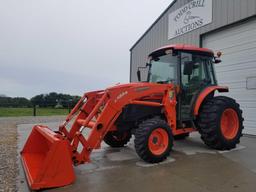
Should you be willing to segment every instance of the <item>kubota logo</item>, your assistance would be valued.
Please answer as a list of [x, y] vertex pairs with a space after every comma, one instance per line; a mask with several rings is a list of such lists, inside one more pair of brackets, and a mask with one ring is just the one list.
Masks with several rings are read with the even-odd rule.
[[123, 91], [125, 92], [121, 92], [117, 97], [116, 96], [115, 103], [124, 96], [128, 94], [128, 92], [127, 91]]

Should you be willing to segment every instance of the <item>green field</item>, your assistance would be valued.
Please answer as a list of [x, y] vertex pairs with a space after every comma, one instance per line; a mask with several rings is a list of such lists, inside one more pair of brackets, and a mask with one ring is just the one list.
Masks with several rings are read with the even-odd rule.
[[[0, 117], [10, 117], [27, 116], [33, 116], [33, 108], [4, 108], [0, 107]], [[67, 115], [68, 113], [68, 109], [64, 109], [46, 108], [37, 108], [36, 111], [36, 116], [46, 116], [63, 115]]]

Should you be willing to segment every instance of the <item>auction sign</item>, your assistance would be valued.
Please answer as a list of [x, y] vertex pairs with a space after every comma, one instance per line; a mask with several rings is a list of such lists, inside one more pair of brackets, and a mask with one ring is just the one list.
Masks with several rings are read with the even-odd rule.
[[193, 30], [199, 28], [212, 22], [212, 0], [193, 0], [188, 3], [184, 5], [184, 6], [169, 14], [168, 27], [168, 39], [171, 39], [177, 37]]

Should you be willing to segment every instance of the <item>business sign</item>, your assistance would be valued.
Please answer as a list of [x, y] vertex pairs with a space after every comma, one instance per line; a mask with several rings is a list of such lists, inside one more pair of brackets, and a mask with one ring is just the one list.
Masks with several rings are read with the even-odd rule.
[[179, 9], [169, 14], [168, 27], [168, 39], [171, 39], [177, 37], [186, 33], [194, 30], [208, 24], [212, 22], [212, 0], [192, 0]]

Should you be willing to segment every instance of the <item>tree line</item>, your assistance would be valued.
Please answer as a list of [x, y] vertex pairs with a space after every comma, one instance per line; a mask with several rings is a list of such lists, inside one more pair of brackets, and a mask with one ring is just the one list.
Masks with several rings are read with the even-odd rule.
[[58, 93], [54, 92], [52, 92], [48, 94], [43, 94], [37, 95], [29, 99], [22, 97], [12, 97], [0, 96], [0, 107], [31, 107], [35, 106], [40, 107], [47, 107], [66, 108], [71, 108], [77, 103], [80, 98], [80, 96], [74, 96], [67, 94]]

